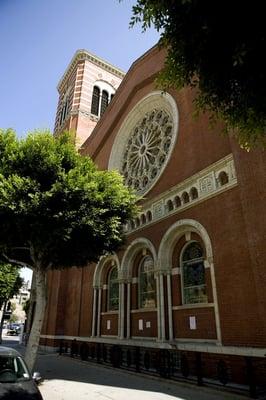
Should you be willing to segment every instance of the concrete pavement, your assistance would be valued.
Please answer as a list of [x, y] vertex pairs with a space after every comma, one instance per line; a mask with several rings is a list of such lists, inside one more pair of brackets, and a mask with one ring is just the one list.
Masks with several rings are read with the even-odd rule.
[[40, 355], [38, 361], [37, 368], [45, 379], [44, 383], [40, 388], [45, 400], [71, 400], [75, 399], [82, 400], [150, 400], [214, 400], [231, 400], [243, 399], [244, 397], [232, 394], [215, 391], [208, 388], [199, 388], [195, 386], [182, 384], [143, 376], [137, 374], [101, 366], [97, 364], [83, 362], [77, 359], [73, 359], [53, 354], [54, 355]]
[[[154, 378], [136, 374], [121, 370], [103, 366], [55, 354], [39, 353], [35, 370], [39, 371], [44, 379], [44, 381], [40, 386], [40, 390], [43, 396], [44, 400], [149, 400], [239, 400], [247, 399], [246, 397], [214, 390], [205, 387], [201, 388], [191, 385], [169, 381], [158, 378]], [[17, 345], [12, 337], [12, 343], [10, 340], [2, 344], [6, 345], [11, 345], [21, 351], [24, 347]]]

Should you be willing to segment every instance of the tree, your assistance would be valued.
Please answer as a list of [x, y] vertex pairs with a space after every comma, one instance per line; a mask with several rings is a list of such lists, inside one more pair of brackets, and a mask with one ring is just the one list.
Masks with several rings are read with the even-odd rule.
[[100, 256], [118, 249], [123, 243], [123, 226], [127, 220], [135, 215], [136, 209], [135, 203], [136, 197], [129, 189], [124, 186], [122, 177], [116, 171], [99, 171], [89, 157], [80, 156], [66, 134], [56, 139], [48, 132], [37, 132], [29, 134], [25, 139], [18, 140], [12, 130], [0, 130], [0, 243], [2, 258], [13, 264], [30, 267], [34, 272], [36, 281], [36, 301], [35, 314], [26, 352], [26, 360], [32, 370], [35, 361], [46, 303], [46, 275], [49, 270], [75, 266], [82, 267], [99, 260]]
[[4, 316], [8, 300], [18, 293], [23, 283], [23, 279], [20, 277], [19, 272], [20, 268], [16, 266], [14, 267], [13, 265], [5, 263], [0, 263], [0, 310], [3, 306], [3, 311], [0, 323], [0, 344], [2, 341], [2, 328], [4, 320]]
[[0, 263], [0, 309], [3, 304], [3, 303], [11, 298], [18, 293], [20, 288], [21, 288], [23, 281], [21, 277], [19, 276], [19, 272], [20, 268], [7, 263]]
[[223, 118], [225, 122], [227, 132], [231, 131], [235, 135], [242, 147], [247, 148], [257, 145], [266, 146], [266, 62], [264, 54], [266, 35], [263, 6], [263, 2], [256, 1], [252, 4], [244, 2], [185, 0], [137, 0], [131, 21], [131, 26], [140, 21], [144, 30], [148, 28], [153, 24], [157, 30], [161, 32], [160, 43], [168, 49], [168, 53], [163, 71], [158, 80], [159, 84], [165, 89], [170, 86], [180, 89], [186, 85], [198, 88], [195, 102], [198, 110], [210, 111], [214, 119]]

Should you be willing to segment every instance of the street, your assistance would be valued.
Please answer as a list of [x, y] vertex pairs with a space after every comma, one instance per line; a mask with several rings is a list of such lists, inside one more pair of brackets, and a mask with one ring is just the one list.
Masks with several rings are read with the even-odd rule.
[[[187, 384], [177, 383], [127, 372], [121, 370], [81, 361], [56, 354], [50, 354], [39, 352], [37, 363], [35, 370], [40, 372], [44, 380], [40, 387], [44, 400], [109, 400], [179, 400], [234, 400], [247, 399], [246, 397], [214, 390], [205, 387], [201, 388]], [[23, 352], [24, 348], [18, 344], [18, 337], [4, 337], [3, 345], [15, 347], [18, 351]]]

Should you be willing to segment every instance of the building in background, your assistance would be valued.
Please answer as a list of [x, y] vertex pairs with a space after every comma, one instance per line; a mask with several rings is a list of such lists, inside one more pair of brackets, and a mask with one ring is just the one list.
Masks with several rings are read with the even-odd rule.
[[[230, 384], [232, 388], [248, 388], [253, 397], [258, 387], [266, 383], [266, 317], [266, 272], [265, 268], [266, 250], [265, 241], [266, 161], [265, 152], [257, 150], [248, 153], [240, 149], [233, 139], [222, 135], [223, 123], [212, 126], [207, 113], [194, 117], [193, 90], [186, 88], [179, 91], [171, 90], [163, 93], [156, 87], [155, 80], [164, 63], [165, 51], [155, 46], [135, 62], [119, 86], [123, 73], [85, 51], [77, 52], [58, 86], [60, 95], [55, 130], [56, 135], [66, 127], [75, 129], [77, 141], [82, 144], [81, 155], [90, 156], [101, 169], [117, 169], [125, 176], [125, 182], [143, 196], [141, 213], [135, 220], [129, 221], [126, 229], [127, 243], [122, 251], [101, 259], [97, 265], [51, 272], [48, 279], [49, 295], [41, 342], [47, 348], [71, 348], [73, 354], [80, 353], [82, 358], [152, 373], [176, 379], [197, 379], [198, 384], [210, 382]], [[111, 89], [119, 89], [96, 126], [103, 106], [113, 93]]]
[[14, 322], [21, 323], [19, 324], [25, 323], [26, 314], [25, 313], [24, 309], [25, 305], [30, 298], [30, 283], [29, 281], [25, 282], [25, 280], [17, 295], [13, 296], [13, 297], [10, 301], [13, 305], [14, 310], [13, 312], [13, 316]]

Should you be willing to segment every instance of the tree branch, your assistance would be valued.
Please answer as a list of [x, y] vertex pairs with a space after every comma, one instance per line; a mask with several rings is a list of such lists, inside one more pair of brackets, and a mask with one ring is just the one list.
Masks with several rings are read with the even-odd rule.
[[7, 261], [12, 264], [18, 265], [22, 267], [33, 269], [34, 268], [30, 265], [24, 262], [14, 259], [8, 257], [7, 255], [3, 254], [3, 256], [6, 260]]
[[13, 247], [10, 249], [15, 250], [28, 250], [29, 252], [30, 248], [28, 247]]

